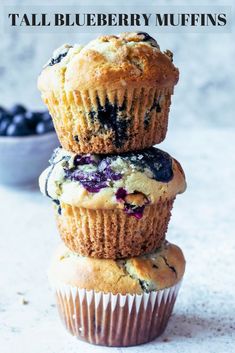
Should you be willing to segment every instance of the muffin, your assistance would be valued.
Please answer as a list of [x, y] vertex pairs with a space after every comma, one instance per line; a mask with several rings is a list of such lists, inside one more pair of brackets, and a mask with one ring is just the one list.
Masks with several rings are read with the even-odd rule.
[[185, 261], [182, 251], [175, 245], [166, 242], [153, 253], [140, 257], [121, 260], [94, 259], [87, 257], [82, 257], [72, 252], [63, 245], [58, 247], [49, 270], [49, 280], [55, 291], [59, 313], [62, 321], [71, 334], [90, 343], [111, 346], [127, 346], [141, 344], [152, 340], [160, 335], [165, 329], [173, 308], [185, 269]]
[[39, 181], [41, 191], [55, 202], [56, 210], [56, 219], [61, 238], [71, 250], [85, 256], [110, 259], [138, 256], [152, 251], [160, 246], [165, 237], [173, 203], [177, 194], [184, 192], [186, 186], [184, 173], [179, 163], [168, 154], [153, 147], [142, 151], [125, 153], [120, 155], [105, 155], [89, 154], [81, 155], [68, 152], [59, 147], [54, 153], [50, 161], [51, 165], [41, 175]]
[[44, 68], [38, 80], [38, 87], [41, 92], [42, 97], [52, 116], [57, 133], [62, 146], [69, 151], [77, 153], [117, 153], [147, 148], [162, 141], [165, 137], [168, 123], [168, 114], [174, 87], [178, 80], [179, 74], [178, 70], [172, 63], [173, 54], [169, 51], [161, 52], [158, 43], [146, 33], [139, 32], [135, 33], [123, 33], [119, 35], [102, 36], [90, 42], [86, 46], [74, 45], [64, 45], [55, 51], [52, 57]]

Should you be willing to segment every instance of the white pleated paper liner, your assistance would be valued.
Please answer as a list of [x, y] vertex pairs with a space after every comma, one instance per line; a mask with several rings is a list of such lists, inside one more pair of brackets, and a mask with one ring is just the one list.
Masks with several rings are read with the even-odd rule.
[[139, 295], [126, 294], [126, 295], [89, 291], [67, 285], [63, 285], [55, 287], [58, 308], [60, 316], [64, 324], [71, 334], [82, 340], [86, 341], [93, 344], [109, 346], [128, 346], [142, 344], [150, 341], [162, 334], [166, 327], [174, 306], [175, 302], [182, 280], [175, 285], [169, 288]]

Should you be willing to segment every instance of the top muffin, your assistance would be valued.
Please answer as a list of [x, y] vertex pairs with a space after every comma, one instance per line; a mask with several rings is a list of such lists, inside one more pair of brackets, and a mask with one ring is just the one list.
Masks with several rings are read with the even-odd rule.
[[114, 35], [100, 37], [83, 46], [79, 45], [65, 45], [55, 51], [52, 57], [44, 68], [38, 80], [38, 86], [42, 94], [42, 98], [47, 105], [54, 120], [55, 127], [62, 146], [67, 150], [78, 153], [110, 153], [141, 149], [148, 147], [163, 140], [166, 133], [170, 99], [174, 86], [178, 80], [179, 72], [172, 62], [172, 55], [171, 51], [161, 52], [158, 43], [146, 33], [141, 32], [137, 33], [123, 33], [118, 36]]
[[[39, 88], [42, 92], [52, 89], [57, 89], [62, 85], [65, 91], [91, 89], [95, 88], [98, 89], [117, 89], [125, 87], [130, 83], [138, 89], [141, 77], [142, 84], [152, 85], [158, 85], [159, 88], [164, 88], [171, 87], [177, 83], [179, 74], [172, 62], [172, 55], [169, 51], [162, 53], [156, 40], [149, 36], [147, 33], [140, 32], [138, 33], [121, 33], [119, 36], [111, 35], [102, 36], [90, 42], [85, 46], [77, 45], [64, 45], [55, 51], [43, 70], [38, 82]], [[63, 67], [65, 71], [64, 81], [61, 79]]]

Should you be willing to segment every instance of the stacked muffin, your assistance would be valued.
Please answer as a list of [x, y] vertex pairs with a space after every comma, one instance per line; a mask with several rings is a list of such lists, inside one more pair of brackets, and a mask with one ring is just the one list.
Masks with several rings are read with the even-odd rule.
[[167, 130], [169, 109], [174, 86], [178, 80], [179, 73], [172, 62], [173, 54], [169, 51], [162, 53], [157, 42], [146, 33], [124, 33], [117, 36], [102, 36], [82, 47], [65, 45], [57, 50], [40, 75], [38, 84], [43, 100], [49, 109], [62, 147], [57, 148], [50, 160], [50, 165], [40, 176], [40, 190], [54, 201], [57, 226], [63, 242], [56, 251], [49, 272], [49, 279], [56, 292], [58, 308], [63, 322], [72, 334], [91, 343], [113, 346], [125, 346], [139, 344], [152, 340], [163, 332], [171, 313], [184, 272], [185, 262], [182, 251], [177, 246], [167, 242], [165, 238], [172, 207], [177, 194], [184, 192], [186, 186], [184, 173], [179, 163], [167, 153], [151, 146], [164, 140]]

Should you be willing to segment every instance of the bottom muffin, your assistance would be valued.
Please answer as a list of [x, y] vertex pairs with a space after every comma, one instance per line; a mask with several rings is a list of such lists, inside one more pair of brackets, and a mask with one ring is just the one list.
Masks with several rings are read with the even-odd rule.
[[109, 346], [128, 346], [141, 344], [152, 340], [162, 334], [165, 329], [172, 311], [185, 269], [185, 260], [181, 249], [175, 245], [166, 242], [154, 252], [143, 256], [120, 260], [100, 259], [78, 256], [63, 245], [59, 246], [53, 258], [49, 271], [49, 281], [55, 290], [58, 308], [61, 319], [71, 334], [90, 343]]

